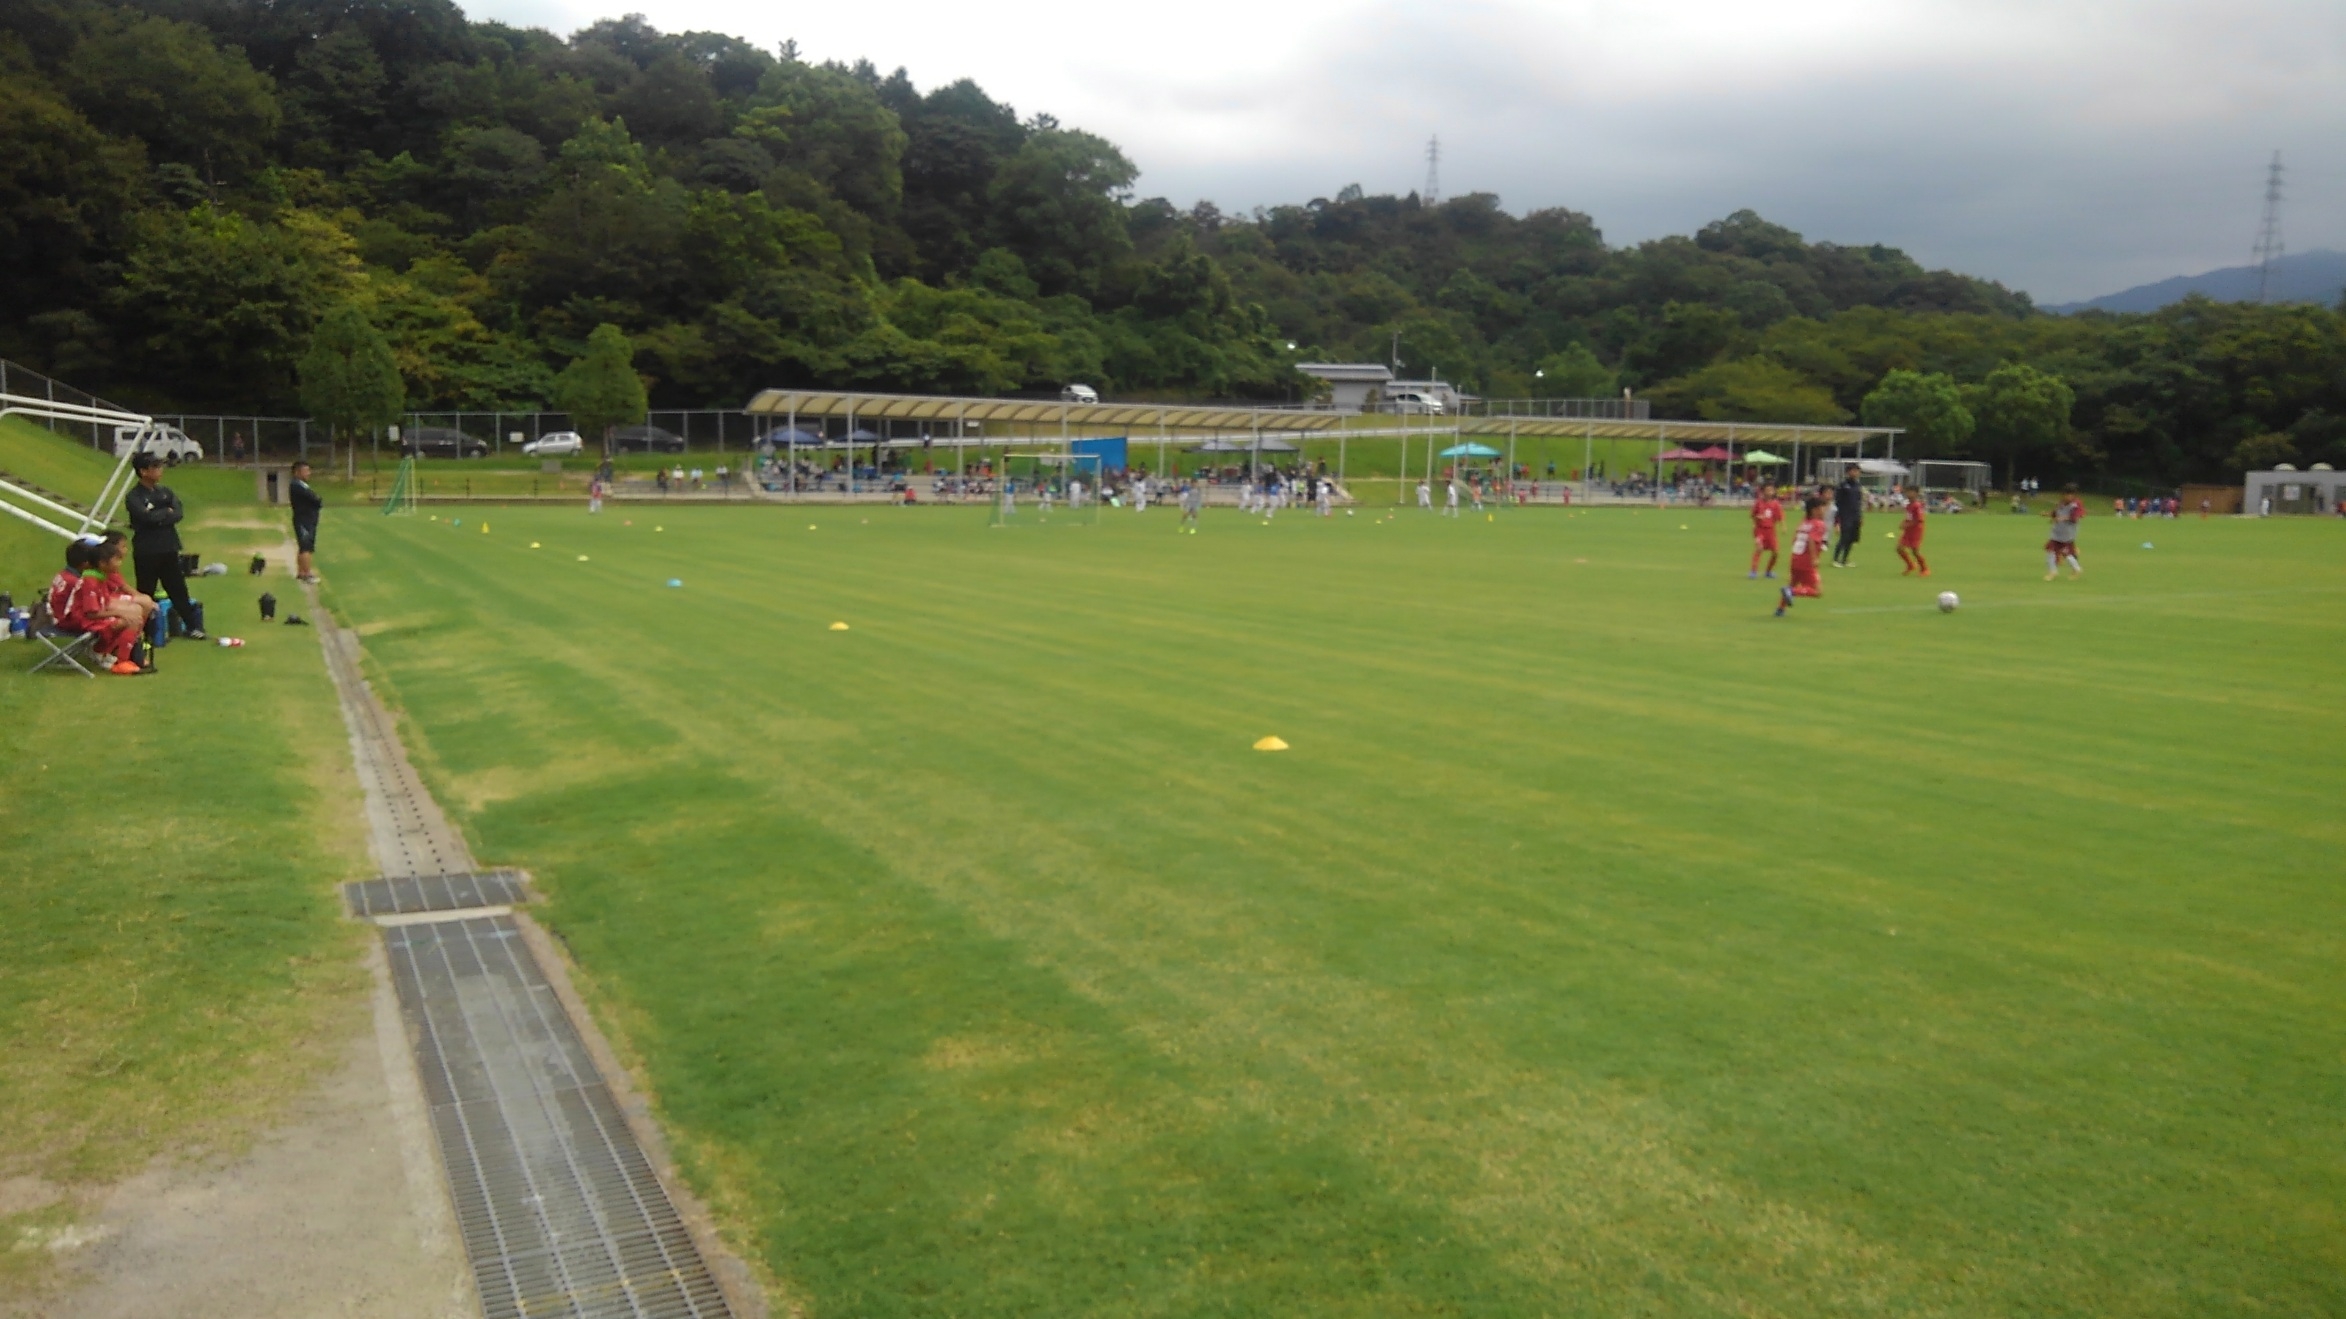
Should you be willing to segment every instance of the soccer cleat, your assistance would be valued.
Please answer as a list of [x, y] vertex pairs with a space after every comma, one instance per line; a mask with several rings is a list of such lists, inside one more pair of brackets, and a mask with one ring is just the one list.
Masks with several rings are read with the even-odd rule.
[[134, 676], [145, 672], [138, 665], [129, 660], [125, 659], [114, 663], [108, 670], [111, 674], [126, 676]]
[[208, 635], [203, 631], [199, 629], [194, 629], [183, 634], [184, 638], [189, 640], [200, 641], [209, 640]]
[[1775, 579], [1774, 571], [1770, 570], [1763, 574], [1764, 579], [1771, 580]]
[[1747, 579], [1757, 579], [1759, 575], [1756, 570], [1753, 570], [1747, 573]]
[[2045, 581], [2050, 582], [2057, 580], [2057, 573], [2048, 572], [2044, 578]]

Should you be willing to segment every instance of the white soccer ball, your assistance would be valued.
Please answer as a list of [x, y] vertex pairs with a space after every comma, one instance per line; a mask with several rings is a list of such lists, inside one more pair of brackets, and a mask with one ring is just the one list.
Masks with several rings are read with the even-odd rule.
[[1960, 604], [1959, 596], [1953, 591], [1942, 591], [1937, 598], [1937, 605], [1939, 610], [1944, 613], [1954, 612]]

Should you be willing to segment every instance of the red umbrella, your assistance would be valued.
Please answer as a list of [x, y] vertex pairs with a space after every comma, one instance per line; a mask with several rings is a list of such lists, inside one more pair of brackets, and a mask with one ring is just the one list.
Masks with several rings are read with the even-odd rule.
[[1705, 456], [1698, 452], [1681, 447], [1657, 455], [1656, 461], [1687, 461], [1700, 460]]
[[1705, 461], [1714, 461], [1721, 462], [1732, 461], [1733, 455], [1729, 450], [1717, 445], [1713, 445], [1692, 456]]

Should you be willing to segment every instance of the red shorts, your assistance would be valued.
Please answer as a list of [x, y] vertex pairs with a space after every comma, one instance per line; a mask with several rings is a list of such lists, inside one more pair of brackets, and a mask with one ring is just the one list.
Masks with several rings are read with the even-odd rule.
[[2073, 556], [2076, 552], [2077, 548], [2076, 542], [2064, 542], [2048, 540], [2045, 545], [2046, 552], [2063, 557]]
[[1772, 526], [1764, 529], [1754, 529], [1754, 543], [1756, 549], [1772, 552], [1778, 552], [1778, 538], [1776, 530]]
[[1900, 535], [1898, 543], [1899, 548], [1906, 549], [1919, 549], [1923, 540], [1923, 532], [1919, 529], [1908, 531], [1903, 531]]

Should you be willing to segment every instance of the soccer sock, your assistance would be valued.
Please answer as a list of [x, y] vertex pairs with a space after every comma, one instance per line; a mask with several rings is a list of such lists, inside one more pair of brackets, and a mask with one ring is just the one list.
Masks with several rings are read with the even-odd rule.
[[2077, 557], [2073, 554], [2067, 557], [2066, 561], [2075, 573], [2082, 574], [2082, 567]]
[[2048, 551], [2046, 555], [2048, 573], [2057, 572], [2059, 565], [2059, 557], [2053, 552]]

